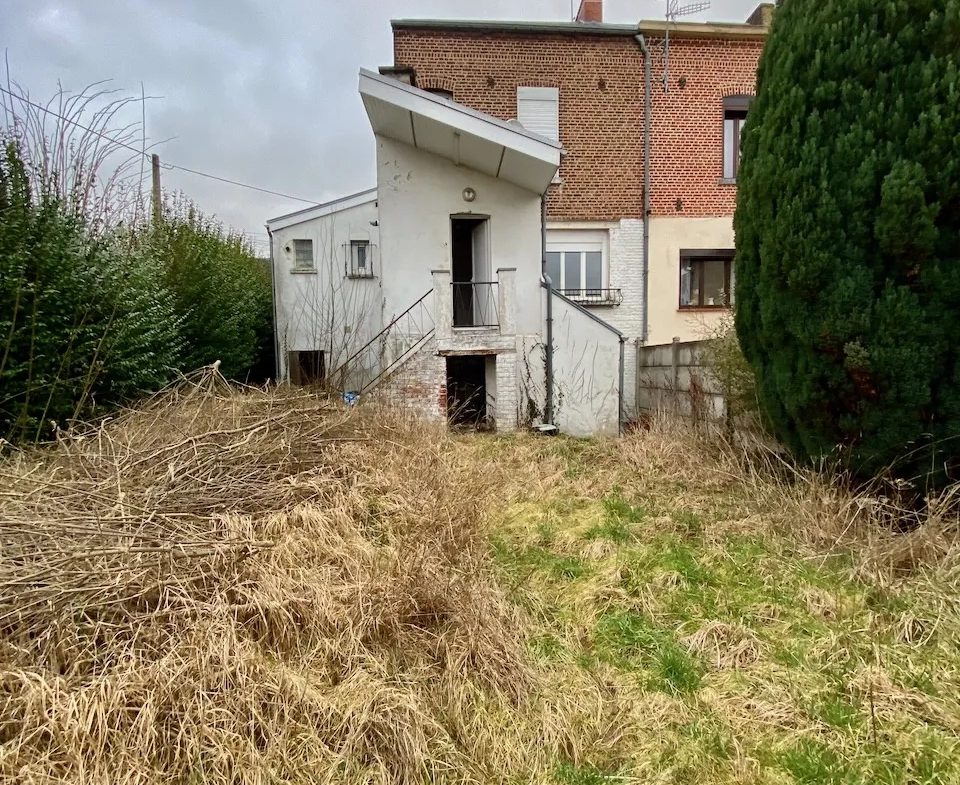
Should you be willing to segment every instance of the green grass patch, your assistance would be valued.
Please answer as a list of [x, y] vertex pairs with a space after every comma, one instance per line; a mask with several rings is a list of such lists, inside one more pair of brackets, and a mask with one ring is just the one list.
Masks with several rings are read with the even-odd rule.
[[862, 782], [848, 767], [836, 751], [813, 739], [804, 739], [792, 747], [778, 754], [776, 759], [780, 767], [790, 773], [798, 785], [843, 785]]
[[605, 773], [599, 769], [591, 765], [576, 766], [570, 763], [565, 762], [558, 765], [555, 774], [555, 781], [561, 785], [606, 785], [619, 779], [614, 775]]
[[679, 643], [669, 630], [657, 626], [647, 617], [641, 614], [631, 612], [603, 616], [596, 627], [594, 639], [597, 654], [604, 660], [622, 669], [640, 673], [646, 687], [663, 691], [675, 695], [695, 692], [700, 687], [705, 669], [702, 661], [692, 656]]

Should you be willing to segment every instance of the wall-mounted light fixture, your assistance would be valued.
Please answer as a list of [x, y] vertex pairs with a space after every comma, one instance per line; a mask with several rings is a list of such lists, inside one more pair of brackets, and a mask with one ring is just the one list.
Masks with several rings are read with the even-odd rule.
[[472, 187], [468, 187], [463, 189], [462, 196], [465, 202], [473, 202], [476, 197], [476, 192]]

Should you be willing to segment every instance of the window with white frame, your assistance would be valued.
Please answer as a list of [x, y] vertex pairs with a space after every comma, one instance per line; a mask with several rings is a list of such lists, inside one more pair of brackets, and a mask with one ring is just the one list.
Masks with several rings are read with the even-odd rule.
[[527, 130], [555, 141], [559, 141], [559, 89], [554, 87], [532, 87], [518, 86], [517, 91], [517, 118], [521, 125]]
[[352, 240], [348, 246], [349, 259], [348, 276], [352, 278], [370, 278], [374, 276], [372, 255], [371, 251], [372, 247], [369, 241], [365, 240]]
[[314, 270], [314, 264], [313, 243], [312, 239], [293, 239], [294, 265], [294, 269], [302, 271], [310, 270]]
[[620, 304], [620, 291], [608, 288], [607, 281], [606, 256], [607, 240], [604, 232], [555, 230], [548, 232], [545, 259], [546, 263], [545, 272], [550, 277], [553, 288], [565, 296], [585, 304]]

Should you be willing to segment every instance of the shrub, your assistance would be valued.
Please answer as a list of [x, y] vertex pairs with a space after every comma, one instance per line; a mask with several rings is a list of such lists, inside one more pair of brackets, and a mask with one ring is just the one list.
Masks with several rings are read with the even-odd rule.
[[160, 283], [159, 269], [149, 256], [128, 253], [114, 238], [95, 237], [90, 231], [82, 214], [66, 206], [59, 195], [34, 187], [31, 172], [15, 142], [9, 142], [0, 161], [0, 436], [12, 442], [38, 439], [49, 433], [51, 422], [61, 425], [72, 419], [96, 413], [102, 406], [119, 403], [157, 389], [168, 381], [180, 357], [179, 323], [171, 299]]
[[760, 414], [755, 376], [741, 349], [735, 326], [734, 311], [725, 311], [719, 320], [712, 324], [702, 337], [700, 359], [703, 365], [708, 368], [716, 381], [724, 398], [729, 419], [733, 422], [742, 421], [746, 418], [755, 418]]
[[874, 0], [783, 0], [758, 69], [758, 93], [745, 128], [736, 217], [738, 298], [737, 329], [745, 355], [756, 373], [759, 398], [780, 440], [801, 458], [815, 458], [837, 449], [857, 475], [870, 476], [889, 468], [899, 477], [942, 482], [957, 475], [960, 426], [960, 164], [954, 143], [960, 132], [960, 75], [956, 53], [960, 38], [960, 0], [917, 0], [877, 4]]
[[163, 219], [149, 230], [148, 245], [163, 267], [165, 284], [174, 294], [177, 310], [183, 318], [182, 332], [186, 348], [183, 360], [184, 367], [189, 371], [221, 360], [221, 372], [230, 379], [245, 379], [258, 362], [265, 349], [272, 350], [272, 290], [269, 266], [257, 258], [241, 236], [230, 232], [212, 218], [205, 216], [192, 202], [176, 197], [164, 211]]

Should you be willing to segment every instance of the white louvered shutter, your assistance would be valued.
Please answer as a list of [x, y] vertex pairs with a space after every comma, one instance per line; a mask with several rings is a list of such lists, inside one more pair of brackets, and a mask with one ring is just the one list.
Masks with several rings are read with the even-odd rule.
[[526, 130], [559, 142], [559, 88], [529, 87], [517, 87], [517, 96], [518, 120]]

